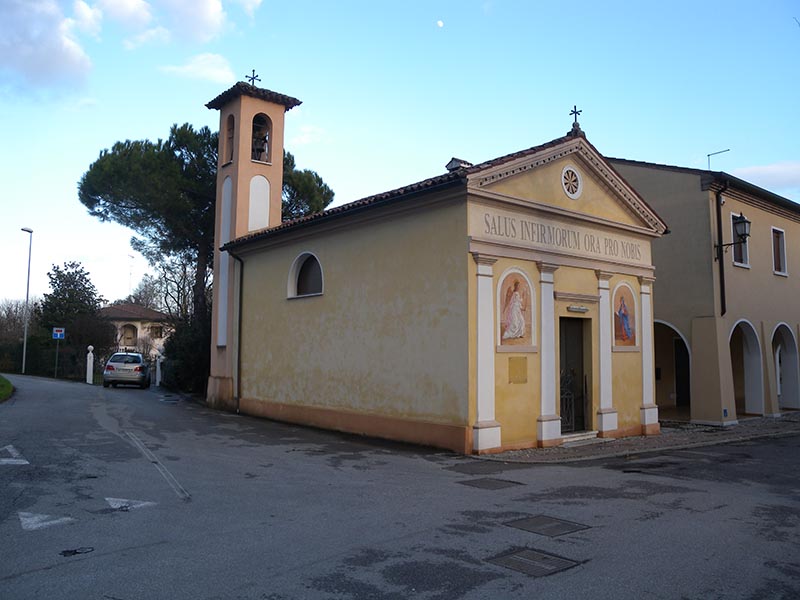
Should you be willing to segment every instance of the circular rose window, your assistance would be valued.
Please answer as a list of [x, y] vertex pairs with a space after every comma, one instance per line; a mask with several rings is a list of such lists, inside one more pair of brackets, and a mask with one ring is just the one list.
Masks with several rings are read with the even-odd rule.
[[562, 172], [562, 185], [565, 192], [570, 199], [575, 199], [579, 198], [582, 192], [582, 180], [578, 171], [571, 166], [566, 166]]

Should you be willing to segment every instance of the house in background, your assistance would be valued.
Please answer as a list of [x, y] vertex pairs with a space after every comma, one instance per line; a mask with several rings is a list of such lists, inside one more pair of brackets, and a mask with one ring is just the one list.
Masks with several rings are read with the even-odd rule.
[[703, 424], [734, 425], [740, 418], [751, 415], [779, 416], [784, 409], [800, 409], [800, 364], [797, 357], [800, 328], [800, 205], [725, 172], [669, 166], [622, 159], [607, 159], [612, 165], [670, 225], [671, 234], [652, 241], [653, 261], [656, 267], [655, 337], [656, 399], [661, 417], [673, 415]]
[[100, 309], [100, 316], [113, 323], [117, 330], [117, 351], [137, 351], [152, 359], [158, 354], [163, 354], [164, 344], [171, 331], [167, 314], [134, 303], [118, 303]]

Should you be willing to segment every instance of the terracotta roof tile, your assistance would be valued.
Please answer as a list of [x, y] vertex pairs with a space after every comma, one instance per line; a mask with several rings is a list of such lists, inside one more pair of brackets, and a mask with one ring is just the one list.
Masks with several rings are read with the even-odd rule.
[[302, 102], [295, 98], [266, 89], [257, 87], [244, 82], [237, 82], [236, 84], [206, 104], [206, 107], [210, 109], [219, 109], [232, 100], [243, 95], [253, 97], [284, 106], [288, 110], [301, 104]]
[[462, 167], [454, 169], [448, 173], [430, 178], [396, 189], [371, 196], [333, 208], [281, 223], [274, 227], [257, 231], [231, 241], [223, 246], [223, 250], [232, 250], [255, 241], [265, 239], [284, 232], [316, 222], [344, 216], [371, 207], [401, 200], [408, 196], [437, 189], [448, 185], [465, 184], [468, 175], [537, 153], [573, 140], [578, 137], [591, 146], [582, 131], [578, 130], [578, 133], [570, 132], [566, 135], [541, 145], [515, 152], [474, 165], [467, 163]]
[[148, 308], [137, 304], [129, 303], [120, 303], [101, 308], [99, 312], [102, 317], [112, 320], [144, 320], [158, 322], [168, 320], [168, 315], [159, 311]]

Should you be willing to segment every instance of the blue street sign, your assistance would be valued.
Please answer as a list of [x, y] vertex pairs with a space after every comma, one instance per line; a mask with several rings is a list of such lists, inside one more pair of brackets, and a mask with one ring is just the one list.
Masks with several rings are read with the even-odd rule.
[[65, 328], [61, 327], [54, 327], [53, 329], [52, 338], [57, 340], [64, 339], [65, 339]]

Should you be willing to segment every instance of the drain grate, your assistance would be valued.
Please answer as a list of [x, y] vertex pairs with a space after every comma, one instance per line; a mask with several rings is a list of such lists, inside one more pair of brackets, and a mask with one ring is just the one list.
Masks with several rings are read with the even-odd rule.
[[580, 563], [561, 557], [536, 550], [527, 549], [523, 549], [488, 560], [488, 562], [526, 574], [535, 577], [541, 577], [553, 574], [571, 568]]
[[458, 481], [460, 484], [483, 489], [495, 490], [521, 485], [525, 485], [520, 482], [491, 478], [481, 478], [479, 479]]
[[505, 523], [506, 525], [534, 533], [550, 537], [555, 537], [582, 530], [589, 529], [589, 526], [563, 520], [543, 515], [537, 515], [537, 516], [516, 520]]

